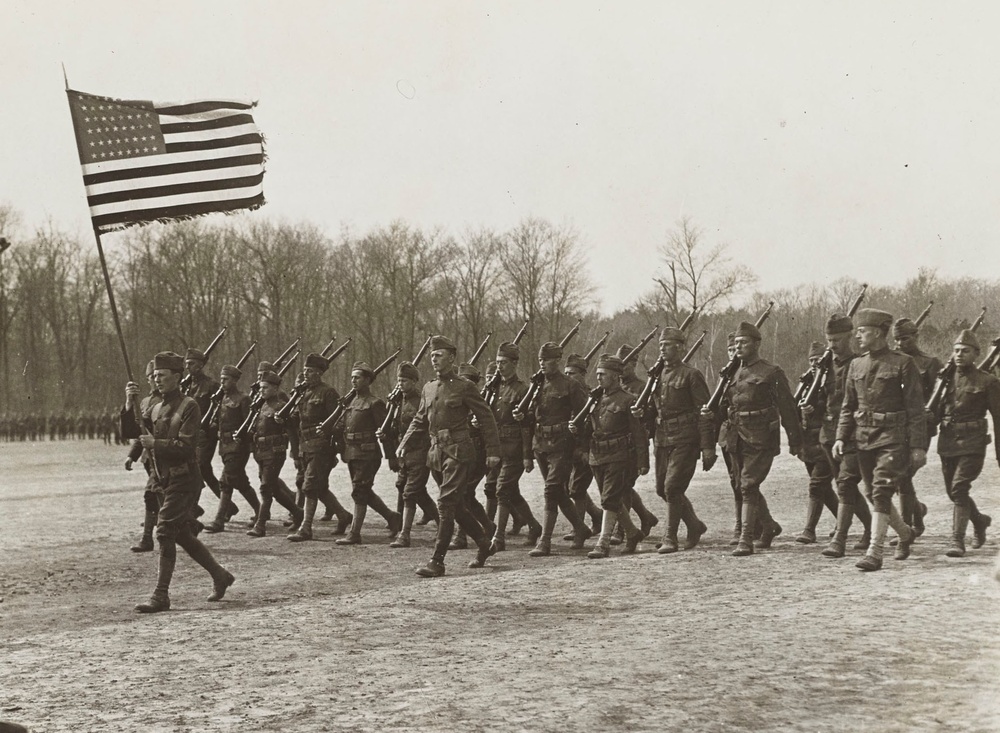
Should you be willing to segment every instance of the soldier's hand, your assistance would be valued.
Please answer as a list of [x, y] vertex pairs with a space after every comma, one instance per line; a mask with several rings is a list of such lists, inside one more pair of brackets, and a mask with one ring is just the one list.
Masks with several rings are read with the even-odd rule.
[[524, 420], [524, 414], [516, 407], [512, 412], [512, 416], [516, 421], [520, 422]]
[[478, 418], [475, 416], [473, 416], [470, 421], [470, 424], [475, 428], [479, 428], [480, 424]]
[[487, 456], [486, 461], [487, 468], [494, 468], [499, 465], [501, 460], [499, 456]]
[[637, 406], [633, 405], [630, 409], [631, 414], [635, 417], [639, 419], [643, 418], [645, 414], [645, 410]]
[[835, 458], [842, 458], [844, 454], [844, 442], [841, 440], [837, 440], [834, 444], [832, 449], [832, 453]]
[[911, 450], [911, 460], [912, 468], [915, 470], [919, 469], [925, 466], [927, 462], [927, 453], [925, 449], [915, 448]]
[[638, 473], [640, 476], [644, 476], [648, 474], [649, 472], [649, 468], [647, 465], [643, 465], [638, 468]]
[[405, 459], [405, 451], [402, 445], [397, 449], [395, 456], [400, 459]]
[[127, 458], [125, 464], [125, 471], [129, 471], [133, 470], [133, 461], [131, 458]]
[[800, 407], [801, 413], [806, 416], [812, 415], [815, 411], [814, 406], [808, 404]]
[[717, 460], [717, 452], [713, 449], [704, 449], [702, 452], [702, 471], [709, 471], [715, 464]]
[[135, 400], [140, 395], [139, 386], [136, 382], [131, 381], [127, 383], [125, 390], [125, 398], [126, 406], [130, 409], [134, 408]]
[[532, 472], [534, 467], [534, 461], [531, 459], [523, 459], [524, 472], [528, 473]]
[[575, 422], [571, 420], [568, 424], [570, 432], [575, 435], [579, 434], [579, 430]]
[[400, 469], [399, 459], [394, 456], [388, 459], [388, 466], [390, 470], [395, 473], [398, 473]]

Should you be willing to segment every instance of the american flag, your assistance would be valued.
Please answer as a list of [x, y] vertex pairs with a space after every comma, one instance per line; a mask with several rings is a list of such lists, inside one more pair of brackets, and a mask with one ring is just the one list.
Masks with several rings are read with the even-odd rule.
[[157, 103], [141, 100], [122, 100], [67, 90], [91, 217], [97, 232], [108, 232], [147, 222], [183, 219], [209, 213], [258, 208], [264, 204], [263, 189], [264, 158], [263, 139], [251, 115], [252, 103], [237, 101], [200, 101], [177, 103]]

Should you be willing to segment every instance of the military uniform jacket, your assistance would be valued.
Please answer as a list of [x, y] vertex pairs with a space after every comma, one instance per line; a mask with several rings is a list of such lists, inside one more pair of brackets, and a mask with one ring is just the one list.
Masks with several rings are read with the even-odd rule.
[[202, 483], [196, 460], [195, 443], [200, 427], [201, 413], [195, 400], [176, 391], [163, 396], [161, 401], [153, 406], [150, 415], [150, 428], [155, 441], [151, 451], [155, 469], [158, 475], [160, 488], [170, 488], [193, 491], [201, 488]]
[[510, 460], [533, 459], [532, 443], [533, 435], [533, 426], [529, 418], [519, 422], [514, 419], [512, 413], [528, 391], [528, 386], [515, 373], [509, 381], [501, 379], [496, 401], [493, 408], [499, 434], [501, 459]]
[[546, 376], [539, 392], [534, 414], [535, 423], [533, 447], [535, 453], [570, 452], [574, 451], [574, 441], [569, 429], [569, 421], [582, 410], [588, 399], [587, 391], [577, 382], [560, 373], [552, 376]]
[[[944, 394], [943, 413], [937, 445], [938, 453], [943, 456], [984, 455], [990, 439], [986, 417], [987, 411], [991, 414], [995, 430], [1000, 420], [1000, 381], [971, 365], [964, 369], [957, 369], [954, 378]], [[995, 448], [998, 461], [1000, 461], [1000, 442]]]
[[482, 430], [487, 456], [500, 456], [500, 447], [496, 423], [493, 413], [473, 383], [451, 372], [425, 384], [422, 391], [420, 405], [400, 443], [405, 453], [409, 453], [411, 441], [420, 440], [422, 435], [429, 437], [430, 443], [426, 464], [433, 470], [442, 472], [446, 458], [472, 464], [476, 458], [468, 422], [470, 412], [476, 417]]
[[648, 469], [649, 465], [648, 439], [640, 420], [631, 414], [631, 408], [635, 401], [635, 396], [622, 388], [602, 394], [590, 418], [591, 427], [589, 461], [592, 466], [609, 464], [617, 462], [635, 462], [639, 469]]
[[729, 406], [728, 413], [730, 424], [727, 438], [730, 450], [735, 451], [739, 439], [760, 451], [770, 451], [777, 456], [780, 452], [780, 426], [784, 426], [792, 452], [798, 452], [802, 444], [802, 436], [796, 406], [786, 377], [780, 367], [759, 359], [751, 365], [741, 364], [725, 392]]
[[317, 386], [305, 388], [297, 408], [299, 419], [299, 453], [303, 455], [311, 455], [330, 452], [333, 450], [330, 441], [327, 437], [317, 434], [317, 429], [322, 422], [331, 415], [339, 402], [340, 396], [335, 388], [321, 381]]
[[824, 445], [831, 445], [837, 440], [837, 430], [846, 387], [847, 374], [851, 363], [857, 355], [852, 353], [842, 358], [835, 356], [826, 381], [821, 390], [824, 402], [822, 416], [823, 422], [820, 432], [820, 443]]
[[701, 408], [709, 401], [710, 395], [706, 381], [700, 371], [681, 362], [671, 369], [664, 366], [657, 389], [652, 396], [652, 419], [655, 425], [654, 441], [655, 447], [668, 447], [698, 443], [703, 451], [714, 448], [713, 420], [710, 414], [702, 416]]
[[220, 403], [218, 413], [219, 449], [219, 454], [224, 455], [248, 452], [248, 447], [237, 442], [233, 435], [250, 415], [250, 397], [236, 389], [228, 394], [224, 394]]
[[344, 437], [345, 441], [344, 460], [381, 459], [381, 452], [376, 436], [376, 430], [381, 427], [387, 413], [386, 403], [372, 394], [366, 396], [356, 395], [344, 411]]
[[847, 442], [853, 440], [861, 451], [897, 445], [903, 445], [914, 448], [925, 448], [927, 444], [926, 420], [919, 372], [912, 358], [902, 353], [883, 348], [857, 357], [850, 364], [845, 385], [845, 393], [838, 424], [837, 439]]
[[255, 459], [259, 462], [275, 459], [285, 453], [288, 445], [288, 437], [285, 426], [276, 422], [274, 415], [287, 403], [288, 398], [279, 393], [262, 404], [252, 426], [252, 446]]
[[[421, 397], [418, 393], [411, 396], [404, 395], [400, 404], [397, 427], [400, 436], [406, 435], [410, 425], [419, 408]], [[429, 436], [425, 432], [418, 435], [414, 435], [407, 447], [407, 454], [416, 453], [423, 453], [422, 465], [425, 461], [426, 453], [430, 446]]]
[[185, 394], [195, 400], [202, 415], [207, 414], [210, 404], [212, 395], [216, 393], [220, 386], [219, 382], [213, 379], [202, 371], [198, 376], [192, 377], [192, 381], [185, 391]]
[[[923, 401], [925, 405], [932, 394], [938, 376], [943, 367], [942, 363], [938, 358], [929, 355], [918, 349], [915, 354], [909, 355], [914, 361], [920, 374]], [[927, 420], [927, 426], [928, 446], [931, 439], [936, 433], [936, 427], [933, 420]]]

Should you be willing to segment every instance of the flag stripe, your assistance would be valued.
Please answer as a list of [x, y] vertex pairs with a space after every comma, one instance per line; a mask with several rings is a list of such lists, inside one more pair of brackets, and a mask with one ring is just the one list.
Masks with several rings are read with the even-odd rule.
[[228, 176], [220, 179], [210, 179], [199, 181], [128, 189], [100, 194], [88, 195], [88, 203], [92, 208], [106, 204], [124, 201], [130, 201], [140, 198], [157, 198], [161, 197], [214, 190], [251, 187], [262, 183], [263, 171], [254, 175], [243, 177]]
[[[148, 165], [171, 165], [177, 163], [185, 163], [202, 159], [206, 156], [202, 154], [185, 152], [185, 153], [150, 155], [128, 160], [112, 160], [86, 164], [82, 166], [86, 182], [86, 177], [91, 175], [100, 174]], [[262, 146], [258, 144], [235, 147], [226, 151], [228, 155], [233, 156], [262, 154]]]
[[[261, 170], [259, 164], [229, 167], [225, 169], [214, 169], [184, 172], [144, 178], [141, 182], [144, 187], [149, 187], [177, 185], [209, 180], [218, 180], [222, 177], [228, 177], [240, 178], [254, 175]], [[87, 185], [86, 191], [87, 197], [109, 194], [123, 189], [122, 183], [116, 181]]]
[[165, 134], [208, 130], [239, 125], [253, 122], [252, 116], [248, 114], [236, 114], [221, 117], [184, 122], [161, 122], [161, 131]]
[[122, 214], [92, 216], [93, 224], [102, 232], [122, 228], [133, 224], [184, 219], [206, 214], [258, 208], [265, 203], [262, 193], [243, 199], [233, 199], [158, 208], [136, 210]]
[[262, 192], [262, 185], [247, 186], [230, 189], [213, 190], [163, 196], [147, 199], [143, 198], [105, 204], [91, 207], [92, 216], [111, 215], [149, 208], [164, 208], [237, 198], [240, 199], [247, 198]]
[[251, 110], [254, 104], [235, 101], [202, 101], [187, 103], [170, 103], [154, 104], [154, 108], [160, 116], [200, 114], [220, 110]]
[[165, 134], [163, 139], [166, 143], [217, 138], [236, 137], [234, 136], [251, 133], [259, 134], [259, 130], [255, 124], [244, 124], [242, 125], [211, 130]]
[[213, 139], [185, 142], [167, 143], [166, 147], [167, 153], [175, 153], [193, 151], [199, 151], [216, 149], [253, 143], [261, 143], [261, 136], [258, 134], [248, 134], [231, 138]]
[[164, 165], [153, 165], [141, 168], [123, 169], [111, 172], [83, 176], [85, 185], [114, 181], [143, 178], [149, 176], [159, 176], [179, 172], [210, 170], [253, 164], [263, 164], [263, 153], [211, 159], [192, 159], [188, 161]]

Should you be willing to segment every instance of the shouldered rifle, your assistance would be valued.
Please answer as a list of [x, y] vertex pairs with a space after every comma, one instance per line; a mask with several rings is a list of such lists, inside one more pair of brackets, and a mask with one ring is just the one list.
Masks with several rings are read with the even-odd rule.
[[659, 329], [657, 324], [640, 342], [637, 346], [632, 349], [622, 360], [623, 364], [626, 364], [634, 359], [636, 359], [641, 352], [656, 335]]
[[[949, 385], [953, 382], [957, 366], [953, 354], [937, 375], [932, 392], [925, 405], [925, 409], [935, 421], [940, 420], [944, 397]], [[969, 330], [975, 332], [984, 320], [986, 310], [985, 306], [982, 311]]]
[[933, 305], [935, 301], [931, 300], [926, 307], [917, 318], [914, 322], [915, 325], [918, 329], [926, 320], [929, 315]]
[[[256, 396], [252, 399], [249, 414], [241, 426], [234, 432], [234, 439], [238, 442], [242, 442], [248, 438], [264, 404], [264, 400], [260, 392], [259, 382], [255, 382], [255, 386], [258, 387]], [[289, 369], [301, 353], [301, 348], [277, 371], [278, 376], [283, 376]]]
[[980, 364], [978, 368], [988, 373], [992, 373], [1000, 362], [1000, 337], [996, 337], [991, 343], [991, 349]]
[[[834, 354], [828, 346], [815, 367], [811, 367], [800, 377], [798, 387], [795, 393], [796, 402], [800, 408], [808, 406], [817, 407], [819, 402], [819, 391], [826, 383], [833, 366]], [[853, 318], [863, 301], [868, 287], [868, 283], [863, 283], [861, 291], [852, 302], [848, 310], [847, 317]], [[926, 319], [930, 309], [930, 304], [921, 315], [921, 318]]]
[[[528, 390], [515, 409], [520, 415], [525, 416], [534, 409], [535, 404], [539, 391], [545, 380], [545, 376], [543, 371], [540, 369], [531, 376]], [[560, 342], [560, 347], [565, 348], [575, 335], [577, 334], [582, 323], [582, 318], [570, 330]]]
[[603, 387], [597, 387], [590, 391], [588, 399], [584, 406], [577, 415], [572, 418], [570, 422], [570, 427], [574, 433], [580, 433], [585, 429], [587, 421], [592, 414], [604, 393]]
[[[300, 403], [307, 386], [303, 380], [294, 385], [291, 391], [289, 400], [275, 415], [276, 421], [283, 422], [289, 419], [292, 413]], [[349, 338], [330, 355], [325, 357], [330, 364], [341, 354], [345, 351], [353, 339]], [[332, 345], [335, 339], [324, 349], [325, 353]]]
[[698, 308], [694, 308], [688, 316], [684, 320], [678, 328], [682, 331], [686, 331], [690, 326], [693, 322], [696, 316]]
[[[228, 325], [224, 325], [222, 329], [205, 350], [204, 353], [206, 359], [206, 363], [211, 354], [215, 349], [225, 333], [228, 329]], [[180, 390], [186, 394], [192, 383], [192, 377], [190, 373], [188, 373], [181, 379], [180, 386]]]
[[[324, 420], [316, 429], [326, 435], [330, 434], [335, 426], [343, 417], [346, 409], [357, 395], [357, 390], [352, 388], [338, 403], [329, 417]], [[373, 381], [383, 371], [396, 360], [396, 359], [403, 349], [399, 348], [372, 371], [374, 372]]]
[[[665, 365], [665, 361], [662, 356], [659, 356], [647, 373], [646, 383], [636, 400], [634, 407], [639, 410], [645, 410], [648, 406], [654, 393], [658, 390]], [[687, 362], [693, 357], [703, 344], [707, 335], [707, 330], [703, 330], [701, 335], [688, 350], [682, 359], [683, 364]]]
[[580, 327], [582, 323], [582, 319], [579, 319], [577, 322], [564, 337], [559, 343], [560, 347], [565, 348], [579, 332]]
[[319, 354], [325, 358], [329, 358], [328, 355], [333, 347], [337, 340], [337, 336], [334, 336]]
[[[734, 355], [720, 371], [719, 382], [715, 390], [706, 404], [706, 408], [715, 414], [719, 412], [724, 394], [736, 372], [740, 365], [740, 360], [738, 356]], [[759, 329], [764, 324], [774, 306], [774, 302], [770, 301], [767, 307], [758, 318], [754, 325]]]
[[[209, 407], [202, 419], [201, 424], [203, 428], [207, 429], [217, 421], [220, 405], [225, 394], [222, 385], [211, 395]], [[254, 340], [248, 349], [235, 365], [237, 369], [241, 369], [255, 349], [258, 342]]]
[[[399, 433], [397, 426], [403, 395], [402, 391], [397, 383], [387, 397], [386, 401], [388, 407], [386, 417], [376, 433], [383, 450], [383, 456], [388, 460], [393, 460], [399, 443]], [[421, 347], [412, 363], [417, 366], [426, 352], [429, 348], [432, 336], [428, 335], [427, 339]]]
[[471, 365], [475, 366], [482, 355], [493, 333], [491, 330], [486, 335], [469, 362]]
[[[486, 381], [481, 394], [490, 407], [494, 407], [498, 398], [499, 389], [502, 379], [498, 368]], [[524, 338], [530, 320], [526, 320], [514, 338], [512, 343], [516, 345]]]
[[605, 332], [601, 339], [596, 343], [584, 357], [584, 360], [588, 366], [593, 358], [597, 353], [607, 342], [612, 332], [611, 330]]
[[[302, 338], [299, 337], [280, 355], [272, 362], [276, 369], [280, 369], [281, 365], [291, 352], [296, 348]], [[251, 402], [255, 401], [260, 390], [260, 385], [259, 381], [255, 381], [251, 386], [250, 393]], [[297, 357], [301, 350], [299, 350], [293, 360]]]
[[707, 330], [703, 330], [703, 332], [690, 348], [683, 358], [682, 361], [686, 363], [691, 360], [703, 344], [707, 335]]

